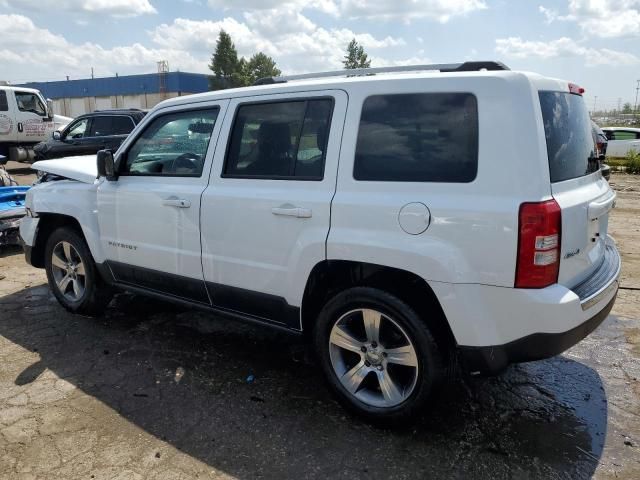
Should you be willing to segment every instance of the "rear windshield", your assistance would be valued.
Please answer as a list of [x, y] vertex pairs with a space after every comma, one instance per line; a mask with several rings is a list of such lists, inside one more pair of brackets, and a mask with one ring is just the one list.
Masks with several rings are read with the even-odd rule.
[[540, 91], [539, 95], [544, 125], [551, 182], [558, 182], [587, 175], [599, 170], [599, 162], [597, 157], [590, 119], [584, 101], [581, 96], [565, 92]]

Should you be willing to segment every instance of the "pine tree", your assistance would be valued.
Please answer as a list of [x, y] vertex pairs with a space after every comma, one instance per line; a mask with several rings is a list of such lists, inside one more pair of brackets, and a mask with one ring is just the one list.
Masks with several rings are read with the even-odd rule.
[[238, 71], [242, 67], [238, 59], [237, 51], [233, 42], [229, 34], [221, 29], [216, 45], [216, 49], [212, 57], [211, 63], [209, 67], [212, 71], [214, 75], [210, 78], [210, 89], [215, 90], [236, 87], [241, 80], [241, 76]]
[[371, 62], [368, 58], [368, 56], [365, 52], [363, 46], [359, 45], [355, 38], [351, 40], [351, 41], [347, 47], [346, 55], [344, 57], [343, 64], [345, 69], [370, 68]]

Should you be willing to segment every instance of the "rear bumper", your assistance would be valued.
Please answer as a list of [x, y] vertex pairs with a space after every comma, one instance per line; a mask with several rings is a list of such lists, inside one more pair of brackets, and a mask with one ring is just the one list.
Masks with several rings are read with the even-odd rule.
[[608, 239], [606, 252], [600, 265], [587, 279], [572, 288], [557, 284], [541, 289], [523, 289], [496, 287], [481, 285], [431, 285], [440, 301], [458, 344], [459, 353], [464, 366], [469, 372], [492, 374], [504, 369], [508, 364], [543, 359], [559, 354], [577, 343], [598, 327], [610, 312], [617, 296], [621, 266], [620, 257], [613, 241]]
[[503, 370], [510, 364], [539, 360], [552, 357], [565, 351], [578, 343], [595, 330], [606, 318], [610, 312], [616, 300], [615, 295], [604, 308], [589, 319], [571, 330], [560, 333], [535, 333], [503, 345], [486, 347], [459, 347], [459, 353], [463, 366], [468, 372], [484, 374], [496, 374]]

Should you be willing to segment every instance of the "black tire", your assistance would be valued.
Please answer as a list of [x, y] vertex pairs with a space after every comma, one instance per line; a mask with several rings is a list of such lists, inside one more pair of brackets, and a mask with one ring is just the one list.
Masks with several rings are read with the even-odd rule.
[[[423, 414], [424, 407], [442, 382], [444, 375], [443, 358], [426, 324], [411, 307], [397, 297], [379, 289], [367, 287], [354, 287], [340, 293], [327, 302], [320, 314], [313, 333], [313, 340], [316, 353], [330, 388], [342, 405], [351, 412], [371, 422], [385, 426], [399, 425], [415, 419]], [[403, 401], [396, 406], [374, 406], [363, 401], [347, 390], [340, 380], [332, 364], [331, 355], [330, 337], [333, 326], [340, 320], [358, 309], [374, 309], [390, 319], [399, 326], [414, 348], [417, 360], [417, 372], [413, 378], [412, 388]], [[370, 372], [365, 375], [372, 375], [375, 384], [377, 372]], [[367, 357], [364, 353], [359, 361], [364, 361]], [[390, 366], [375, 367], [382, 370]], [[370, 369], [372, 364], [368, 363]]]
[[[105, 283], [97, 270], [95, 263], [85, 240], [75, 229], [68, 227], [60, 227], [52, 232], [47, 241], [45, 248], [45, 268], [50, 288], [61, 305], [70, 312], [77, 314], [96, 316], [102, 313], [113, 297], [113, 289]], [[57, 283], [54, 275], [53, 258], [54, 249], [62, 242], [67, 242], [71, 245], [84, 266], [84, 293], [75, 300], [71, 299], [62, 292]]]

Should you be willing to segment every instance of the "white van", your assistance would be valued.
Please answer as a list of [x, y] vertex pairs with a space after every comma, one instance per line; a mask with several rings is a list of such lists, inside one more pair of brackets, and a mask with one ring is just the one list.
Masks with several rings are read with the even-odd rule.
[[496, 62], [469, 63], [342, 72], [262, 80], [261, 85], [170, 99], [156, 106], [116, 152], [100, 151], [97, 166], [79, 161], [39, 161], [34, 167], [68, 179], [32, 187], [27, 196], [28, 215], [20, 225], [28, 263], [46, 269], [51, 289], [65, 309], [80, 313], [102, 313], [115, 286], [199, 307], [230, 318], [257, 322], [288, 332], [309, 335], [330, 386], [344, 406], [372, 420], [393, 421], [410, 419], [438, 387], [448, 366], [458, 363], [471, 373], [497, 373], [510, 363], [541, 359], [561, 353], [593, 331], [611, 311], [617, 292], [621, 261], [613, 241], [607, 234], [608, 217], [617, 197], [601, 175], [582, 88], [569, 82], [511, 70]]

